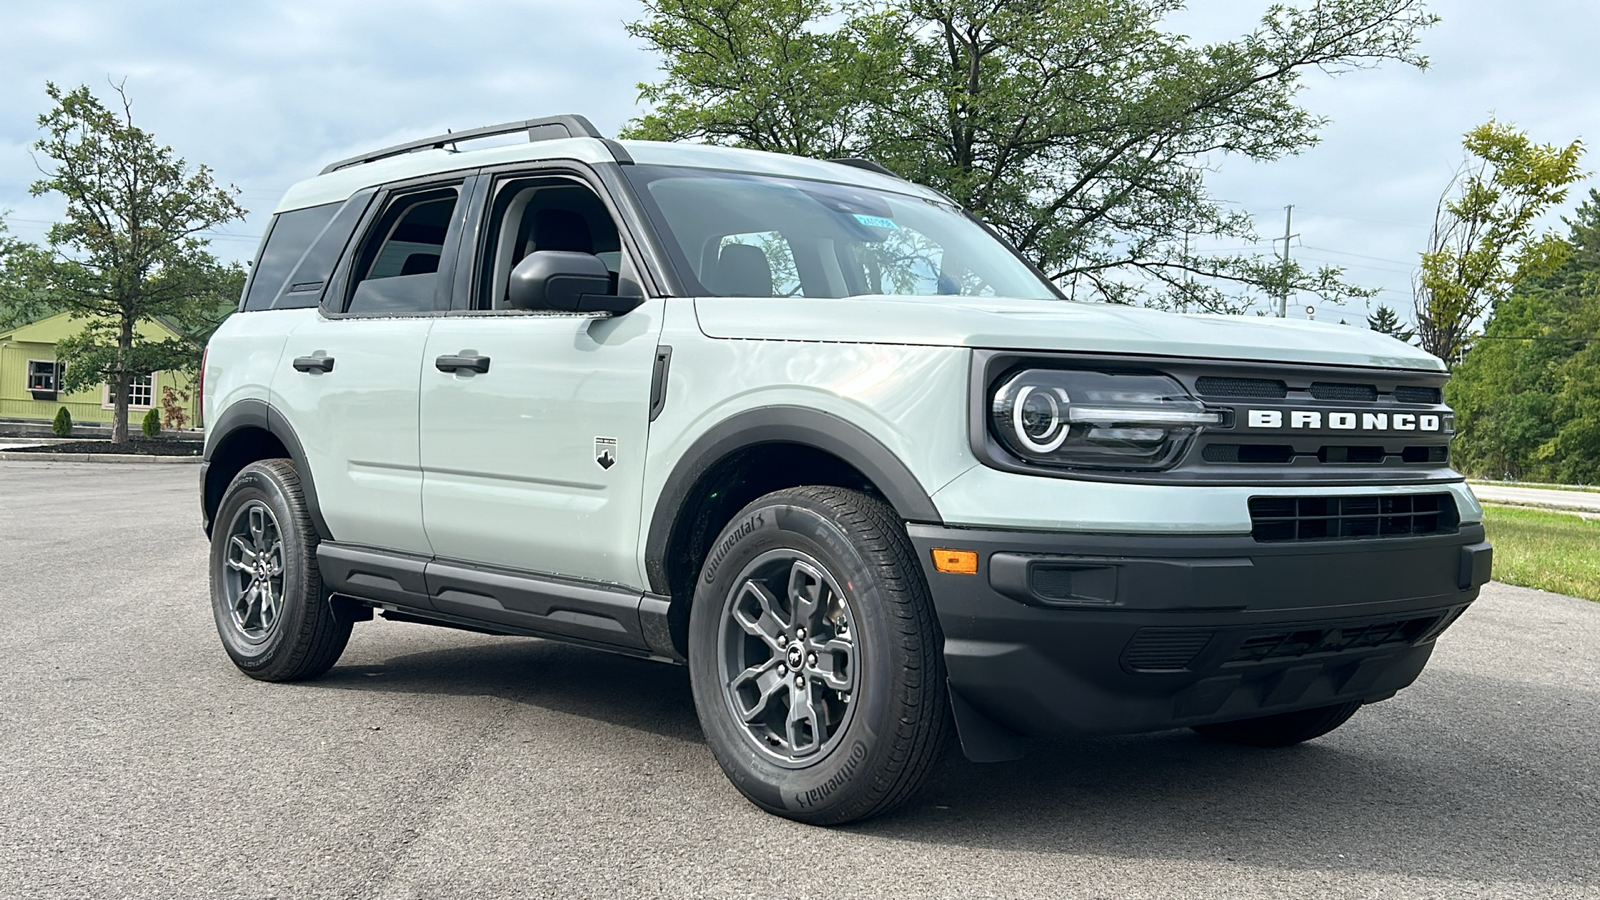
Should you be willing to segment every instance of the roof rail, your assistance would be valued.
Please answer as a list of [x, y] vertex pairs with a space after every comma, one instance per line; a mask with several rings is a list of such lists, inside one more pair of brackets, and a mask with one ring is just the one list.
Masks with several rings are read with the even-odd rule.
[[588, 119], [580, 115], [559, 115], [483, 127], [429, 137], [365, 153], [329, 164], [318, 174], [327, 174], [338, 170], [420, 150], [439, 149], [455, 143], [526, 131], [530, 142], [577, 137], [604, 138]]

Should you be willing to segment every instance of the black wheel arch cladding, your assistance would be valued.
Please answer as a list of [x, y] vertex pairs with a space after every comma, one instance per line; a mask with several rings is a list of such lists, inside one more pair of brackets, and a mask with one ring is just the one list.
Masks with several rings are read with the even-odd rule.
[[321, 512], [313, 477], [299, 438], [281, 413], [264, 400], [251, 398], [238, 401], [228, 407], [207, 431], [203, 457], [201, 494], [204, 531], [210, 536], [214, 515], [233, 476], [252, 462], [286, 455], [295, 465], [307, 511], [321, 539], [332, 539], [332, 535]]
[[[680, 550], [696, 516], [698, 499], [719, 466], [741, 452], [767, 445], [788, 445], [815, 450], [855, 470], [905, 521], [939, 524], [942, 520], [931, 498], [908, 468], [881, 442], [861, 428], [837, 416], [804, 407], [770, 406], [739, 413], [708, 429], [683, 454], [664, 483], [648, 528], [645, 550], [646, 570], [652, 592], [671, 594], [674, 580], [669, 577], [669, 559]], [[713, 526], [720, 532], [722, 521]]]

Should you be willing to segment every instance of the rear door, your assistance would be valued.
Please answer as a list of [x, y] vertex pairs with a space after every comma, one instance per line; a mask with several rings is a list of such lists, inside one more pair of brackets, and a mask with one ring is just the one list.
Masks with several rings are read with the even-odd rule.
[[419, 380], [426, 337], [436, 317], [448, 308], [455, 246], [471, 178], [458, 177], [389, 188], [372, 204], [347, 253], [325, 289], [321, 313], [304, 321], [290, 333], [274, 383], [274, 401], [300, 440], [317, 489], [320, 507], [334, 540], [421, 555], [432, 553], [422, 523], [422, 486], [418, 438]]
[[[626, 315], [558, 314], [508, 309], [505, 299], [506, 280], [514, 264], [534, 249], [591, 252], [607, 264], [621, 291], [640, 295], [636, 254], [597, 182], [574, 170], [484, 174], [481, 224], [463, 239], [462, 260], [476, 260], [460, 282], [456, 312], [435, 321], [423, 357], [421, 399], [424, 514], [428, 539], [439, 558], [642, 588], [637, 546], [651, 383], [662, 319], [662, 299], [648, 300]], [[479, 360], [482, 371], [452, 365], [464, 358]]]

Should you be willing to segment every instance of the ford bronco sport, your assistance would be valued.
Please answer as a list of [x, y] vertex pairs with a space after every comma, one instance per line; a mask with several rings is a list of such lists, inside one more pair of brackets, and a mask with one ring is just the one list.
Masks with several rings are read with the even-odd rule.
[[[576, 115], [436, 136], [342, 161], [290, 189], [276, 209], [239, 307], [211, 340], [204, 369], [205, 453], [202, 492], [215, 620], [226, 652], [243, 672], [265, 681], [313, 678], [335, 664], [355, 623], [373, 617], [552, 639], [688, 666], [697, 713], [716, 759], [743, 795], [772, 813], [814, 823], [842, 823], [886, 811], [917, 791], [952, 728], [974, 760], [1015, 758], [1027, 737], [1192, 728], [1210, 738], [1269, 747], [1308, 741], [1411, 683], [1491, 572], [1479, 505], [1448, 461], [1453, 422], [1439, 360], [1379, 333], [1320, 323], [1191, 315], [1069, 301], [990, 229], [941, 195], [862, 160], [822, 161], [717, 147], [607, 140]], [[459, 143], [524, 132], [527, 142], [463, 151]]]

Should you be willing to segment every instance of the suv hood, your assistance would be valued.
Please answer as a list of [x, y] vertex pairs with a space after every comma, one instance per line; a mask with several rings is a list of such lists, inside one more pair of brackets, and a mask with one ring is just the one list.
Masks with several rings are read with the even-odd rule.
[[1420, 349], [1364, 328], [1266, 317], [1183, 314], [1119, 305], [1065, 301], [979, 298], [862, 296], [839, 299], [713, 297], [694, 300], [701, 330], [712, 338], [899, 344], [1046, 351], [1066, 351], [1340, 365], [1444, 371], [1442, 361]]

